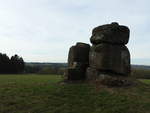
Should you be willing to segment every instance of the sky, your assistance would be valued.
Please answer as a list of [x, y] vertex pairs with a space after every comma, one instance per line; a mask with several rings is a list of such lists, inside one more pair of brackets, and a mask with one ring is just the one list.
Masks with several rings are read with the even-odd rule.
[[150, 37], [150, 28], [149, 30], [150, 22], [150, 6], [149, 8], [150, 0], [79, 0], [81, 1], [73, 0], [0, 0], [0, 52], [5, 53], [9, 56], [16, 54], [23, 57], [26, 62], [67, 62], [68, 52], [70, 47], [78, 42], [84, 42], [90, 44], [90, 40], [92, 29], [100, 25], [107, 24], [113, 22], [118, 22], [119, 24], [128, 26], [130, 29], [130, 39], [127, 45], [130, 51], [131, 55], [131, 64], [139, 64], [150, 65]]

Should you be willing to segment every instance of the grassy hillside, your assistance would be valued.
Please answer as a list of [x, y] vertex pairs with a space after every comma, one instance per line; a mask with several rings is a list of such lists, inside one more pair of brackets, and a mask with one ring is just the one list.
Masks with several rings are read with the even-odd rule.
[[138, 81], [140, 81], [146, 84], [150, 84], [150, 79], [141, 79]]
[[98, 87], [93, 86], [95, 85], [90, 85], [86, 83], [72, 84], [61, 84], [59, 81], [63, 79], [59, 76], [50, 75], [52, 76], [40, 75], [0, 75], [0, 113], [150, 113], [150, 80], [142, 80], [136, 85], [131, 87], [121, 88], [114, 88]]
[[131, 76], [135, 78], [141, 78], [146, 79], [150, 79], [150, 69], [144, 68], [132, 68]]

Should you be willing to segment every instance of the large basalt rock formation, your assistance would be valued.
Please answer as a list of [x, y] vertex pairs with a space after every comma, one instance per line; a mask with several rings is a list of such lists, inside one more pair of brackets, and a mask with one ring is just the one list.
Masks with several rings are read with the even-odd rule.
[[[116, 80], [116, 75], [118, 79], [119, 76], [125, 77], [129, 75], [130, 73], [130, 54], [128, 49], [126, 46], [129, 40], [129, 36], [130, 32], [129, 28], [127, 26], [119, 25], [119, 24], [115, 22], [113, 23], [100, 26], [99, 26], [93, 29], [91, 38], [90, 39], [90, 40], [92, 44], [91, 48], [89, 44], [82, 43], [78, 43], [74, 46], [71, 47], [69, 51], [68, 60], [67, 79], [70, 80], [82, 80], [86, 79], [90, 80], [94, 80], [98, 78], [104, 79], [105, 78], [111, 78], [113, 84], [113, 80], [117, 81]], [[114, 77], [113, 79], [110, 77]], [[120, 77], [119, 80], [120, 82]]]
[[120, 25], [117, 23], [111, 23], [113, 24], [108, 24], [100, 26], [97, 27], [93, 29], [92, 35], [90, 40], [93, 45], [92, 46], [90, 50], [89, 57], [89, 68], [88, 68], [86, 73], [87, 77], [87, 79], [91, 80], [91, 78], [96, 79], [96, 76], [102, 78], [106, 77], [106, 75], [113, 76], [126, 76], [130, 74], [130, 54], [128, 49], [125, 45], [128, 43], [129, 39], [129, 34], [130, 32], [128, 27]]
[[69, 51], [68, 60], [67, 78], [69, 80], [81, 80], [85, 79], [86, 68], [88, 67], [89, 63], [89, 55], [90, 45], [88, 44], [83, 43], [79, 42], [76, 45], [71, 47]]

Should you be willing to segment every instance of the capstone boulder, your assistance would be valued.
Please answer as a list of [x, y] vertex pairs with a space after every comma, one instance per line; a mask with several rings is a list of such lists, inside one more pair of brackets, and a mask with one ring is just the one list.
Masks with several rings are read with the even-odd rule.
[[100, 26], [99, 26], [93, 29], [91, 38], [90, 39], [91, 43], [94, 44], [106, 43], [117, 44], [127, 44], [129, 40], [129, 36], [130, 32], [128, 27], [121, 25], [120, 25], [117, 23], [110, 23], [112, 24], [108, 24]]

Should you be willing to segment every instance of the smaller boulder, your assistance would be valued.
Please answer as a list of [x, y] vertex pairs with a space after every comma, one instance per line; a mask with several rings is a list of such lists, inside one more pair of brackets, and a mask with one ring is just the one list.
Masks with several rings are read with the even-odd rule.
[[83, 43], [79, 42], [76, 45], [71, 47], [69, 51], [68, 60], [68, 64], [67, 75], [66, 73], [67, 77], [67, 80], [71, 81], [78, 80], [83, 80], [85, 79], [85, 75], [86, 69], [89, 65], [89, 55], [90, 45], [88, 44]]
[[67, 80], [71, 81], [80, 80], [84, 80], [85, 78], [85, 71], [79, 68], [68, 68], [67, 71]]
[[76, 62], [87, 63], [88, 64], [89, 59], [89, 55], [90, 45], [85, 43], [78, 42], [76, 45], [71, 47], [69, 51], [68, 60], [68, 67], [72, 67], [73, 63]]

